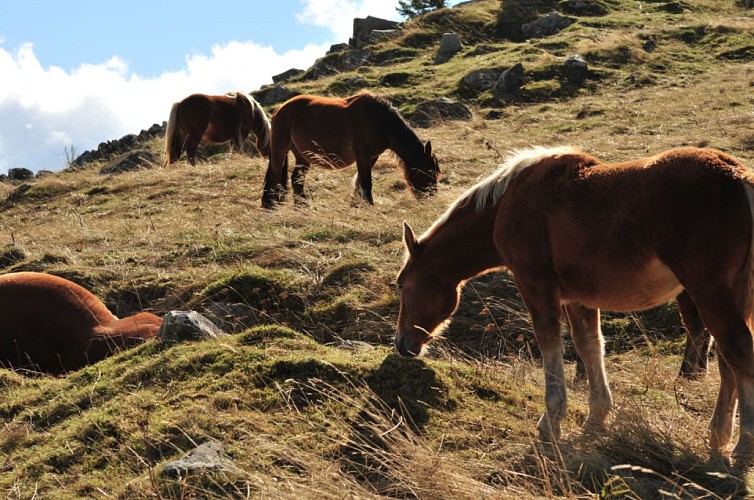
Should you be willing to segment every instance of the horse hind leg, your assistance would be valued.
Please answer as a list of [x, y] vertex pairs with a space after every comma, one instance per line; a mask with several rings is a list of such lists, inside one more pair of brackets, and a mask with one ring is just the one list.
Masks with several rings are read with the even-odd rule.
[[294, 155], [296, 163], [291, 175], [291, 180], [294, 196], [294, 202], [298, 205], [306, 205], [305, 177], [310, 167], [309, 162], [294, 148]]
[[706, 283], [696, 289], [686, 287], [704, 323], [709, 329], [716, 343], [721, 377], [720, 389], [717, 402], [709, 425], [710, 437], [710, 445], [720, 452], [729, 441], [732, 433], [732, 421], [736, 398], [738, 394], [740, 421], [740, 436], [732, 454], [738, 457], [751, 457], [754, 453], [754, 345], [751, 334], [729, 287]]
[[705, 327], [699, 315], [697, 308], [686, 291], [677, 296], [676, 301], [678, 306], [681, 319], [686, 331], [686, 341], [684, 354], [679, 373], [679, 378], [692, 379], [700, 378], [707, 374], [707, 370], [709, 353], [711, 342], [711, 337]]
[[710, 443], [710, 447], [715, 450], [722, 450], [730, 441], [734, 431], [734, 417], [738, 401], [738, 397], [735, 374], [731, 368], [718, 353], [718, 365], [721, 381], [717, 399], [713, 415], [708, 425]]
[[196, 154], [199, 145], [201, 141], [201, 136], [189, 135], [186, 140], [185, 149], [187, 154], [187, 158], [189, 162], [193, 167], [196, 163]]
[[577, 353], [581, 360], [588, 380], [590, 393], [589, 400], [590, 411], [584, 425], [586, 430], [598, 430], [602, 429], [613, 406], [613, 402], [607, 379], [604, 363], [604, 349], [600, 325], [600, 317], [599, 310], [576, 304], [566, 304], [564, 308], [571, 333]]

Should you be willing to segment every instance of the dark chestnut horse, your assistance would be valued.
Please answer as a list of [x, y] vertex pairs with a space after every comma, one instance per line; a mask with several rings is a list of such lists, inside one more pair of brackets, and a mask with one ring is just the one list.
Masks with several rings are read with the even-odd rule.
[[354, 193], [373, 205], [371, 170], [379, 156], [388, 148], [398, 156], [409, 188], [414, 195], [431, 194], [435, 191], [440, 172], [430, 141], [424, 145], [395, 108], [383, 99], [367, 92], [343, 99], [301, 95], [288, 100], [272, 116], [271, 155], [263, 192], [262, 206], [269, 209], [284, 199], [287, 184], [288, 152], [293, 149], [296, 164], [292, 173], [293, 190], [297, 201], [305, 199], [304, 182], [306, 173], [312, 164], [328, 168], [343, 168], [356, 162], [357, 166]]
[[157, 335], [163, 319], [145, 312], [121, 319], [116, 318], [99, 299], [81, 286], [60, 277], [41, 273], [20, 272], [0, 276], [0, 364], [5, 367], [22, 368], [55, 374], [78, 369], [86, 365], [101, 360], [119, 350], [134, 346]]
[[270, 123], [260, 104], [251, 97], [239, 92], [234, 94], [218, 95], [192, 94], [171, 107], [166, 134], [166, 164], [171, 164], [179, 159], [183, 151], [186, 151], [189, 162], [195, 165], [195, 156], [199, 143], [203, 140], [216, 143], [231, 141], [231, 150], [243, 151], [243, 143], [251, 131], [255, 135], [257, 148], [265, 158], [269, 158]]
[[645, 309], [668, 301], [683, 291], [714, 338], [717, 349], [721, 381], [717, 402], [709, 427], [711, 448], [721, 451], [731, 440], [737, 401], [740, 413], [740, 437], [732, 453], [745, 459], [754, 453], [754, 349], [751, 332], [754, 321], [753, 237], [754, 177], [737, 159], [716, 150], [691, 148], [672, 150], [653, 157], [607, 165], [570, 147], [524, 151], [511, 157], [500, 170], [465, 193], [418, 240], [407, 223], [403, 229], [408, 256], [399, 276], [400, 306], [395, 345], [402, 355], [416, 356], [457, 307], [460, 286], [468, 279], [493, 269], [509, 269], [530, 315], [543, 360], [545, 376], [545, 411], [537, 426], [543, 440], [558, 439], [566, 408], [566, 388], [560, 329], [561, 310], [565, 311], [576, 349], [585, 364], [590, 390], [590, 411], [585, 426], [600, 429], [604, 424], [613, 405], [604, 367], [602, 338], [599, 323], [601, 309], [620, 311]]

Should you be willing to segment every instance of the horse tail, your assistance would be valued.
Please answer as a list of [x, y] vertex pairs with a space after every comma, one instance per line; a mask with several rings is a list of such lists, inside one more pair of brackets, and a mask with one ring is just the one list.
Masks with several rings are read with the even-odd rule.
[[738, 307], [751, 332], [754, 332], [754, 184], [748, 181], [744, 181], [744, 189], [749, 208], [751, 224], [751, 238], [748, 256], [743, 269], [737, 278], [734, 291]]
[[166, 165], [169, 165], [174, 162], [177, 161], [181, 151], [181, 145], [179, 139], [176, 135], [177, 119], [178, 109], [181, 102], [175, 102], [172, 107], [169, 116], [165, 139], [165, 146], [166, 150], [165, 154], [166, 158]]

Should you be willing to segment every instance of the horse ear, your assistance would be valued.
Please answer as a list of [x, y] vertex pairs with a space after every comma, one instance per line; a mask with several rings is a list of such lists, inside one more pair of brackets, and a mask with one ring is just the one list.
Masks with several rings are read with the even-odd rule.
[[427, 141], [427, 142], [425, 145], [425, 155], [430, 156], [431, 156], [432, 152], [432, 148], [431, 141]]
[[410, 255], [414, 255], [417, 249], [419, 244], [413, 231], [411, 227], [405, 220], [403, 223], [404, 234], [403, 238], [407, 249]]

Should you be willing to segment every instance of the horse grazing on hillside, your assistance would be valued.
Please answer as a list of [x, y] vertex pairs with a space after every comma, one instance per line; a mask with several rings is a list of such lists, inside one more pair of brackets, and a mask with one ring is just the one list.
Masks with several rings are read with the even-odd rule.
[[162, 319], [152, 314], [144, 312], [122, 319], [115, 317], [98, 298], [82, 287], [68, 280], [48, 274], [29, 272], [19, 272], [0, 276], [0, 366], [22, 368], [54, 374], [75, 370], [103, 359], [119, 350], [131, 347], [156, 336], [162, 323]]
[[184, 150], [191, 165], [195, 165], [195, 156], [199, 143], [203, 140], [216, 143], [231, 141], [231, 152], [235, 149], [242, 153], [244, 141], [251, 131], [255, 134], [257, 150], [266, 158], [269, 158], [270, 122], [260, 104], [251, 97], [239, 92], [234, 94], [218, 95], [193, 94], [180, 101], [173, 104], [169, 117], [166, 134], [166, 165], [177, 162]]
[[270, 208], [283, 200], [287, 187], [288, 153], [292, 148], [296, 163], [291, 176], [296, 201], [303, 201], [305, 197], [304, 186], [305, 175], [312, 163], [327, 168], [343, 168], [356, 162], [357, 166], [354, 194], [373, 204], [371, 170], [381, 153], [390, 148], [398, 157], [409, 188], [415, 196], [435, 193], [440, 171], [430, 141], [424, 145], [396, 109], [385, 100], [371, 94], [363, 93], [346, 98], [331, 98], [301, 95], [288, 100], [273, 114], [271, 154], [262, 197], [262, 207]]
[[715, 340], [721, 377], [718, 399], [709, 426], [711, 448], [722, 451], [732, 437], [736, 401], [740, 412], [740, 437], [732, 454], [746, 459], [754, 454], [754, 348], [751, 331], [754, 320], [753, 238], [754, 202], [754, 175], [736, 159], [717, 150], [688, 148], [668, 151], [652, 157], [616, 164], [605, 164], [570, 147], [524, 151], [511, 157], [498, 171], [466, 192], [418, 239], [407, 224], [403, 225], [407, 259], [397, 278], [401, 291], [395, 346], [402, 355], [416, 356], [457, 307], [460, 286], [468, 279], [493, 269], [509, 269], [531, 317], [535, 336], [541, 350], [545, 375], [545, 410], [537, 426], [542, 440], [558, 439], [566, 408], [566, 389], [560, 327], [561, 309], [565, 313], [578, 355], [584, 360], [590, 391], [590, 410], [585, 426], [599, 429], [604, 425], [613, 404], [605, 373], [599, 309], [624, 311], [645, 309], [668, 301], [684, 291]]

